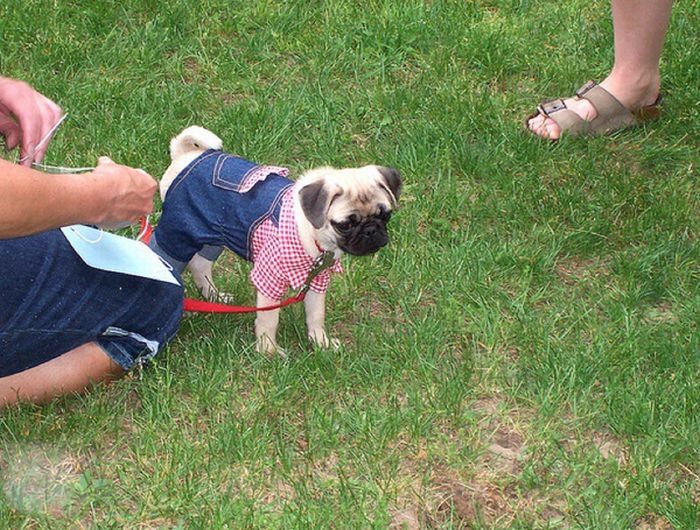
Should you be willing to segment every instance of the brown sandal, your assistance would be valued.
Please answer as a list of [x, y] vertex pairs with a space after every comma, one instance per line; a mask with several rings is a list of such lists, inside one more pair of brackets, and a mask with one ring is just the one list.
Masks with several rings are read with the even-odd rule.
[[636, 126], [642, 123], [654, 120], [659, 117], [662, 98], [661, 93], [653, 104], [631, 111], [625, 107], [612, 95], [593, 81], [589, 81], [576, 91], [576, 98], [588, 100], [597, 111], [597, 116], [593, 120], [587, 121], [574, 112], [568, 109], [563, 99], [552, 100], [538, 105], [537, 111], [525, 119], [525, 128], [530, 132], [528, 125], [529, 121], [540, 114], [551, 119], [557, 123], [563, 132], [573, 136], [608, 134], [619, 130]]

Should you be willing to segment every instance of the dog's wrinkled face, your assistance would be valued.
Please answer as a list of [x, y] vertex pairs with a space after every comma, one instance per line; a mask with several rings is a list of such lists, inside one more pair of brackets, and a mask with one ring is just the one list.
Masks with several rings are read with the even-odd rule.
[[377, 166], [366, 166], [361, 168], [338, 169], [328, 168], [320, 168], [305, 175], [299, 191], [299, 203], [304, 214], [315, 230], [315, 237], [325, 247], [334, 246], [349, 254], [359, 256], [373, 253], [389, 243], [387, 226], [393, 210], [397, 207], [401, 186], [401, 176], [396, 169]]

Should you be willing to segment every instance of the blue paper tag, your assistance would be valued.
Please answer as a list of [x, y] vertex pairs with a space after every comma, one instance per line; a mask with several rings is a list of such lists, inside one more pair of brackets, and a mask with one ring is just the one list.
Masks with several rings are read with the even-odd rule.
[[88, 266], [96, 269], [141, 277], [181, 285], [171, 272], [171, 267], [162, 261], [160, 257], [143, 243], [83, 225], [72, 225], [61, 229], [66, 238], [75, 251]]

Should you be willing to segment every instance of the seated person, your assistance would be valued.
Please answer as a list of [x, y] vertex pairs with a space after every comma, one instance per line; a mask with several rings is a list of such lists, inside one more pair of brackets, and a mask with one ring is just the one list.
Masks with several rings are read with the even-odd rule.
[[42, 159], [52, 130], [60, 120], [61, 110], [57, 105], [24, 82], [0, 77], [0, 132], [10, 150], [20, 145], [20, 165], [0, 159], [0, 262], [4, 266], [0, 278], [0, 407], [20, 401], [42, 402], [57, 396], [81, 391], [98, 382], [113, 379], [155, 355], [174, 336], [182, 313], [183, 293], [181, 286], [149, 279], [91, 268], [78, 255], [58, 227], [79, 223], [105, 225], [134, 221], [152, 210], [157, 183], [145, 172], [116, 164], [104, 157], [92, 172], [80, 174], [46, 175], [29, 167]]

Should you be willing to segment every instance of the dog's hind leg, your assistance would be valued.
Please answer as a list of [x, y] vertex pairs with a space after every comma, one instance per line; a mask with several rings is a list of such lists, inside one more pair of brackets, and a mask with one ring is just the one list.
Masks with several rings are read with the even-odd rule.
[[223, 250], [223, 247], [206, 245], [189, 261], [188, 268], [192, 273], [195, 284], [205, 299], [211, 300], [215, 300], [219, 298], [219, 293], [214, 283], [212, 271], [214, 261], [217, 259]]

